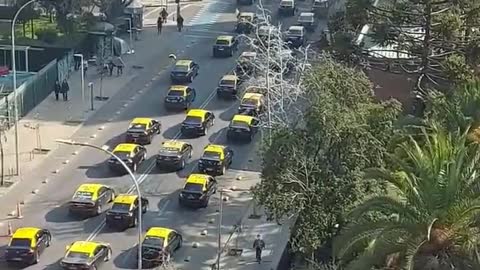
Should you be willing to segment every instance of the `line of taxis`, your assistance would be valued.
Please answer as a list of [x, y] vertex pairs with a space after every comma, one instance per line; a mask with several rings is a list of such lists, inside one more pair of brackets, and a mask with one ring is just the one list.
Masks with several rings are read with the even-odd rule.
[[[105, 214], [105, 224], [111, 230], [123, 230], [137, 226], [138, 215], [148, 212], [149, 200], [132, 194], [117, 194], [113, 188], [106, 185], [95, 183], [87, 183], [79, 186], [68, 203], [68, 214], [74, 217], [90, 217]], [[243, 52], [237, 61], [237, 66], [233, 74], [228, 74], [222, 77], [216, 90], [218, 98], [236, 100], [241, 95], [238, 111], [229, 124], [226, 135], [228, 141], [252, 141], [260, 126], [259, 116], [265, 111], [265, 89], [254, 87], [242, 88], [243, 79], [254, 74], [254, 65], [250, 63], [255, 59], [256, 52]], [[181, 125], [180, 132], [183, 137], [195, 137], [207, 135], [209, 129], [215, 124], [215, 115], [210, 111], [200, 108], [191, 108], [196, 96], [196, 90], [189, 85], [199, 73], [199, 65], [192, 60], [184, 59], [177, 61], [170, 75], [172, 83], [164, 100], [166, 110], [187, 110], [185, 118]], [[216, 193], [218, 186], [216, 176], [225, 174], [234, 160], [234, 151], [227, 145], [209, 144], [203, 149], [203, 153], [198, 163], [198, 172], [188, 176], [178, 198], [179, 204], [184, 207], [203, 208], [207, 207], [211, 196]], [[147, 157], [147, 150], [144, 145], [152, 143], [155, 136], [161, 133], [162, 126], [160, 122], [152, 118], [140, 117], [132, 120], [125, 133], [125, 141], [117, 145], [111, 152], [135, 172]], [[10, 264], [34, 264], [39, 262], [41, 253], [51, 244], [52, 236], [48, 230], [34, 227], [24, 227], [16, 230], [6, 248], [5, 259]], [[172, 228], [152, 227], [147, 230], [142, 243], [142, 262], [146, 267], [158, 265], [169, 260], [171, 255], [182, 246], [183, 236]], [[89, 241], [75, 241], [66, 247], [66, 251], [59, 265], [65, 269], [95, 269], [112, 258], [112, 249], [108, 243]], [[156, 167], [163, 171], [176, 171], [184, 169], [192, 157], [193, 147], [190, 143], [179, 140], [168, 140], [161, 143], [161, 147], [155, 158]], [[232, 36], [218, 36], [213, 48], [214, 57], [232, 56], [234, 51], [238, 49], [238, 41]], [[106, 161], [111, 172], [125, 174], [126, 170], [116, 157], [112, 157]], [[138, 208], [141, 200], [142, 209]]]

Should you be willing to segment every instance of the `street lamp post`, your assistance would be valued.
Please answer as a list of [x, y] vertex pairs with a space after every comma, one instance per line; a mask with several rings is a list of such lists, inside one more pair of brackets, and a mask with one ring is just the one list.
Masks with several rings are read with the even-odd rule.
[[137, 180], [135, 176], [131, 170], [125, 162], [112, 152], [105, 148], [94, 145], [87, 143], [77, 142], [72, 140], [56, 139], [55, 141], [62, 144], [82, 146], [92, 148], [103, 152], [110, 156], [115, 158], [126, 170], [135, 186], [136, 192], [139, 198], [138, 201], [138, 205], [139, 209], [138, 214], [138, 270], [142, 269], [142, 246], [141, 248], [142, 240], [142, 210], [141, 212], [142, 206], [142, 197], [139, 185]]
[[83, 54], [74, 54], [74, 57], [79, 57], [81, 62], [81, 86], [82, 102], [84, 109], [86, 109], [85, 104], [85, 78], [84, 69], [85, 71], [84, 62], [84, 58]]
[[133, 46], [133, 31], [132, 18], [125, 18], [125, 20], [127, 20], [129, 24], [129, 43], [130, 49], [128, 53], [131, 54], [133, 54], [135, 52]]
[[12, 60], [13, 82], [13, 87], [14, 109], [14, 118], [15, 124], [14, 122], [15, 144], [15, 159], [16, 175], [20, 175], [19, 164], [19, 144], [18, 123], [19, 119], [18, 110], [17, 89], [16, 58], [15, 51], [16, 53], [15, 44], [15, 28], [16, 22], [21, 11], [31, 4], [38, 0], [30, 0], [21, 6], [16, 12], [12, 21], [11, 28], [11, 54]]
[[269, 140], [270, 145], [272, 142], [272, 130], [271, 124], [272, 126], [271, 115], [271, 101], [270, 96], [271, 98], [270, 89], [270, 62], [271, 36], [272, 28], [271, 26], [269, 27], [268, 36], [267, 59], [266, 79], [267, 97], [267, 104], [268, 120]]

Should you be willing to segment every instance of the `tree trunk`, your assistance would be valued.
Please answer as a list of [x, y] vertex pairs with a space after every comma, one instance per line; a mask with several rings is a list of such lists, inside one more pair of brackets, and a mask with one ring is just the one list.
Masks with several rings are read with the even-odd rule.
[[23, 37], [26, 37], [26, 23], [24, 22], [22, 22], [23, 33]]
[[30, 26], [31, 30], [31, 39], [34, 39], [35, 34], [34, 33], [34, 19], [31, 19], [30, 23], [31, 27]]
[[424, 26], [425, 32], [423, 40], [423, 47], [421, 59], [421, 69], [420, 76], [425, 75], [428, 73], [429, 67], [429, 62], [430, 64], [429, 58], [431, 51], [431, 38], [432, 16], [432, 5], [431, 0], [426, 0], [425, 3], [425, 8], [424, 12], [425, 24]]

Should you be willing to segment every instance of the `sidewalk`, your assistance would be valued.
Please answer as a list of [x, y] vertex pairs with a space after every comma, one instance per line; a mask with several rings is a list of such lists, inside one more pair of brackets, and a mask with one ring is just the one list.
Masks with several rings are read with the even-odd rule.
[[[285, 220], [281, 226], [275, 222], [267, 221], [264, 211], [259, 206], [257, 211], [253, 211], [253, 204], [251, 204], [240, 228], [239, 232], [235, 233], [226, 245], [225, 251], [221, 258], [221, 269], [248, 270], [276, 270], [281, 261], [289, 239], [290, 233], [290, 229], [293, 225], [295, 219]], [[266, 246], [262, 253], [262, 264], [257, 264], [255, 256], [255, 251], [252, 247], [257, 234], [260, 234], [265, 242]], [[241, 255], [233, 255], [233, 250], [241, 250]], [[252, 214], [260, 216], [260, 218], [253, 218]]]

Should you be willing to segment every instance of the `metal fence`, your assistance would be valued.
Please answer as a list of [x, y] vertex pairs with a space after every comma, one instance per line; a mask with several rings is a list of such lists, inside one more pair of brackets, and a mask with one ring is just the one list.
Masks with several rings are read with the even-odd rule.
[[[52, 61], [26, 82], [17, 88], [18, 115], [20, 119], [27, 114], [37, 105], [41, 102], [53, 91], [55, 83], [58, 77], [57, 60], [52, 60]], [[4, 121], [7, 128], [13, 125], [15, 120], [14, 103], [14, 95], [13, 92], [5, 96], [1, 97], [0, 104], [0, 118]]]

